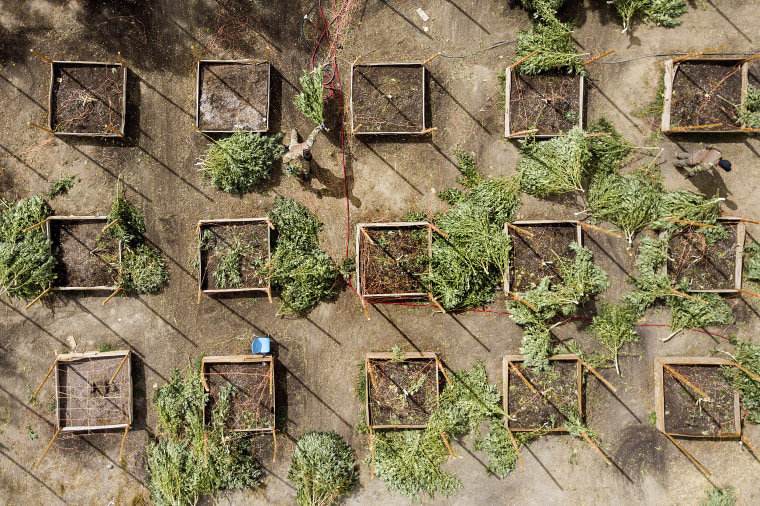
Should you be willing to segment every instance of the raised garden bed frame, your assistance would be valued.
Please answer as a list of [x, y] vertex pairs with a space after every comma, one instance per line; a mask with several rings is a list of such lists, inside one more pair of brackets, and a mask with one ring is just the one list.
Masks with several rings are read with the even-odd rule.
[[[504, 134], [506, 138], [516, 139], [525, 138], [528, 134], [522, 134], [514, 135], [518, 132], [511, 132], [511, 96], [513, 75], [517, 76], [518, 74], [512, 72], [512, 67], [507, 67], [505, 71], [506, 76], [505, 83], [505, 127]], [[579, 92], [578, 105], [579, 103], [578, 125], [582, 129], [584, 125], [585, 86], [585, 76], [580, 74]], [[555, 133], [543, 133], [545, 134], [536, 133], [535, 138], [550, 138], [562, 135], [562, 131]], [[568, 74], [568, 76], [574, 76], [574, 74]]]
[[[664, 133], [734, 133], [747, 131], [743, 127], [739, 126], [732, 129], [718, 130], [695, 128], [671, 129], [671, 106], [674, 82], [678, 68], [680, 63], [670, 59], [665, 62], [664, 81], [665, 85], [663, 110], [661, 121], [660, 130]], [[714, 62], [727, 63], [734, 62], [738, 64], [745, 60], [745, 58], [737, 58], [728, 56], [724, 57], [707, 55], [695, 56], [683, 61], [686, 62], [693, 62], [697, 61], [706, 62]], [[740, 95], [741, 99], [740, 106], [744, 104], [746, 96], [748, 84], [748, 75], [749, 63], [745, 61], [741, 67], [741, 90]]]
[[[258, 363], [264, 362], [269, 363], [271, 400], [273, 420], [276, 420], [275, 388], [274, 381], [274, 366], [275, 362], [272, 355], [265, 355], [255, 354], [253, 355], [210, 356], [203, 357], [201, 361], [201, 376], [202, 382], [206, 391], [210, 393], [210, 388], [206, 379], [208, 369], [206, 364], [235, 364]], [[274, 434], [275, 430], [274, 422], [272, 427], [266, 427], [247, 429], [231, 428], [232, 432], [251, 433], [267, 433]], [[206, 409], [205, 404], [203, 410], [203, 416], [205, 421]]]
[[237, 130], [232, 129], [226, 130], [211, 130], [201, 128], [200, 119], [200, 115], [202, 83], [202, 67], [206, 65], [259, 65], [264, 64], [267, 66], [266, 113], [266, 124], [264, 130], [246, 130], [244, 131], [264, 133], [269, 131], [269, 125], [271, 101], [271, 65], [268, 60], [245, 59], [241, 60], [199, 60], [196, 64], [196, 96], [195, 125], [202, 133], [216, 133], [220, 134], [229, 133], [233, 133]]
[[[52, 240], [52, 227], [51, 223], [55, 221], [63, 222], [68, 221], [83, 221], [102, 222], [105, 227], [108, 223], [108, 216], [49, 216], [45, 224], [45, 229], [48, 240]], [[119, 286], [97, 286], [91, 287], [61, 286], [54, 286], [51, 281], [49, 288], [56, 291], [115, 291]], [[121, 241], [116, 239], [112, 239], [118, 241], [119, 247], [119, 268], [121, 268], [123, 249]]]
[[657, 428], [666, 435], [673, 437], [720, 440], [725, 439], [741, 439], [742, 435], [740, 395], [738, 391], [734, 391], [734, 433], [717, 435], [666, 433], [665, 420], [664, 376], [663, 364], [671, 365], [706, 366], [735, 366], [734, 362], [725, 359], [705, 357], [656, 357], [654, 363], [655, 394], [656, 422]]
[[[86, 432], [94, 430], [119, 429], [125, 429], [131, 425], [133, 420], [133, 400], [131, 366], [131, 350], [123, 350], [119, 351], [59, 354], [54, 364], [56, 392], [56, 428], [64, 432]], [[122, 359], [114, 364], [119, 368], [103, 372], [110, 378], [113, 374], [122, 374], [126, 373], [127, 377], [125, 381], [128, 386], [128, 421], [124, 423], [111, 423], [99, 425], [66, 426], [63, 411], [63, 398], [66, 394], [65, 386], [61, 384], [62, 378], [62, 369], [73, 362], [88, 360], [94, 361], [100, 359]]]
[[[206, 280], [208, 275], [206, 262], [204, 260], [203, 252], [199, 250], [198, 253], [199, 277], [198, 284], [199, 293], [210, 295], [217, 294], [233, 293], [256, 292], [262, 292], [266, 293], [271, 303], [272, 297], [271, 284], [268, 280], [266, 287], [248, 287], [234, 288], [204, 289], [204, 280]], [[228, 219], [221, 219], [199, 220], [197, 229], [199, 244], [202, 238], [204, 228], [210, 226], [251, 224], [263, 222], [267, 224], [267, 261], [271, 260], [271, 249], [272, 231], [273, 227], [268, 218], [232, 218]]]
[[[746, 230], [746, 224], [741, 218], [725, 216], [717, 219], [718, 223], [733, 224], [737, 226], [735, 253], [735, 259], [734, 288], [712, 289], [689, 289], [688, 292], [695, 293], [738, 293], [742, 288], [743, 255]], [[667, 276], [667, 262], [665, 261], [664, 270]]]
[[[408, 424], [374, 425], [372, 423], [370, 396], [371, 388], [368, 370], [368, 365], [370, 360], [380, 360], [391, 361], [398, 358], [393, 352], [370, 352], [365, 354], [364, 370], [366, 390], [365, 401], [366, 423], [372, 429], [417, 429], [426, 428], [428, 424], [420, 424], [416, 425]], [[436, 352], [404, 352], [404, 360], [428, 360], [435, 361], [436, 365], [437, 378], [436, 385], [436, 401], [440, 398], [440, 374], [442, 371], [442, 366]]]
[[[527, 221], [517, 221], [510, 224], [519, 227], [538, 226], [547, 225], [545, 226], [558, 225], [576, 226], [576, 242], [581, 246], [583, 246], [583, 229], [578, 220], [531, 220]], [[509, 257], [505, 270], [503, 289], [505, 294], [509, 294], [511, 290], [510, 281], [511, 283], [510, 273], [512, 260]], [[505, 232], [508, 236], [511, 234], [509, 224], [505, 224]], [[511, 255], [514, 256], [515, 253], [513, 244]]]
[[[379, 62], [377, 63], [358, 63], [352, 64], [351, 72], [350, 99], [351, 129], [354, 135], [360, 136], [373, 135], [412, 135], [421, 134], [428, 131], [426, 109], [427, 105], [426, 101], [427, 89], [427, 71], [425, 65], [420, 62], [405, 63], [397, 62]], [[420, 68], [422, 79], [422, 90], [421, 94], [422, 106], [422, 129], [418, 131], [361, 131], [363, 130], [356, 131], [354, 108], [353, 98], [354, 96], [354, 72], [357, 67], [373, 67], [371, 66], [382, 67], [401, 67]]]
[[[509, 363], [516, 364], [524, 361], [524, 355], [507, 355], [503, 357], [502, 366], [504, 391], [503, 398], [503, 405], [505, 416], [505, 426], [512, 431], [523, 432], [531, 432], [540, 429], [540, 427], [532, 428], [514, 428], [509, 426]], [[550, 357], [549, 361], [556, 361], [575, 362], [577, 365], [577, 381], [578, 403], [576, 407], [581, 418], [585, 420], [585, 415], [583, 409], [583, 365], [578, 356], [573, 354], [563, 354]], [[549, 432], [559, 433], [568, 431], [566, 427], [555, 427], [557, 428], [545, 429]]]
[[[389, 230], [405, 228], [409, 229], [416, 228], [427, 228], [428, 232], [428, 257], [432, 260], [432, 229], [429, 222], [425, 221], [417, 222], [400, 222], [378, 223], [361, 223], [357, 224], [356, 233], [356, 261], [357, 291], [362, 300], [381, 300], [385, 299], [404, 300], [427, 299], [431, 295], [427, 292], [392, 293], [384, 294], [365, 294], [363, 290], [363, 279], [361, 270], [362, 260], [361, 254], [362, 230], [367, 229], [385, 229]], [[432, 264], [428, 268], [432, 273]]]
[[[77, 61], [52, 61], [50, 64], [51, 73], [49, 90], [48, 117], [48, 128], [54, 135], [63, 136], [106, 137], [124, 137], [126, 122], [127, 84], [127, 66], [122, 62], [113, 63], [103, 62]], [[53, 122], [54, 111], [53, 110], [55, 76], [57, 68], [76, 65], [81, 66], [122, 67], [122, 84], [123, 88], [122, 93], [121, 122], [119, 129], [119, 133], [110, 131], [104, 132], [76, 132], [56, 131]]]

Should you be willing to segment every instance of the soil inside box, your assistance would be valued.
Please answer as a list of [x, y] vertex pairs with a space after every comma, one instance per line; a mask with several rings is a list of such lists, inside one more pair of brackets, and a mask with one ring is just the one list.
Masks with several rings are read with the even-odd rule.
[[203, 130], [220, 131], [263, 131], [267, 130], [268, 82], [268, 68], [267, 64], [241, 63], [207, 63], [200, 66], [200, 81], [199, 128]]
[[363, 228], [372, 239], [371, 243], [363, 234], [360, 236], [361, 252], [362, 293], [369, 295], [415, 293], [426, 292], [424, 285], [420, 280], [428, 270], [429, 265], [428, 246], [428, 228], [399, 228], [391, 229], [371, 228]]
[[90, 427], [125, 424], [129, 422], [130, 377], [128, 364], [123, 365], [114, 379], [110, 381], [123, 359], [123, 355], [111, 357], [98, 357], [58, 363], [58, 383], [57, 387], [59, 408], [59, 421], [63, 427]]
[[401, 66], [356, 66], [353, 72], [353, 94], [352, 98], [354, 126], [362, 125], [360, 132], [422, 132], [424, 123], [423, 96], [423, 69], [418, 66], [413, 67]]
[[59, 132], [84, 133], [114, 133], [105, 127], [105, 124], [118, 131], [122, 130], [122, 114], [124, 85], [123, 78], [124, 74], [122, 66], [106, 64], [96, 65], [74, 64], [55, 64], [54, 68], [52, 98], [52, 130]]
[[552, 283], [560, 280], [560, 264], [557, 257], [570, 261], [574, 260], [575, 254], [569, 246], [573, 241], [577, 241], [577, 230], [575, 224], [545, 224], [541, 225], [519, 225], [520, 228], [533, 234], [532, 237], [511, 228], [509, 232], [513, 239], [513, 259], [510, 271], [510, 290], [514, 292], [524, 292], [536, 285], [545, 277], [550, 277]]
[[711, 131], [732, 130], [740, 127], [737, 111], [741, 101], [742, 74], [741, 67], [734, 62], [694, 62], [681, 63], [675, 73], [672, 89], [672, 96], [670, 108], [670, 120], [671, 128], [714, 124], [718, 122], [722, 125], [706, 129]]
[[535, 135], [554, 134], [559, 134], [567, 131], [579, 124], [580, 112], [580, 86], [581, 76], [577, 74], [570, 74], [560, 69], [532, 76], [512, 73], [509, 114], [510, 130], [513, 133], [531, 129], [538, 129]]
[[[206, 256], [206, 267], [203, 277], [204, 289], [257, 288], [266, 288], [269, 281], [262, 271], [269, 259], [268, 226], [264, 221], [252, 223], [216, 225], [203, 227], [203, 242], [205, 250], [203, 252]], [[214, 274], [224, 258], [236, 252], [241, 256], [240, 271], [242, 283], [237, 287], [228, 282], [221, 286], [217, 284]]]
[[513, 366], [518, 368], [527, 381], [531, 383], [538, 392], [533, 392], [511, 366], [508, 368], [509, 380], [508, 405], [509, 427], [515, 429], [559, 428], [564, 426], [568, 410], [579, 411], [578, 400], [578, 370], [576, 361], [558, 361], [550, 361], [550, 369], [544, 372], [536, 373], [533, 369], [524, 367], [521, 362], [512, 362]]
[[699, 400], [703, 397], [691, 387], [682, 382], [666, 369], [663, 370], [663, 388], [665, 415], [665, 431], [672, 434], [714, 436], [736, 433], [734, 411], [735, 400], [734, 391], [729, 380], [725, 379], [721, 366], [699, 365], [670, 365], [671, 368], [709, 396], [710, 401]]
[[117, 281], [119, 265], [119, 249], [118, 240], [104, 236], [100, 233], [106, 224], [106, 220], [51, 220], [51, 237], [58, 262], [55, 286], [64, 287], [114, 287]]
[[384, 425], [425, 425], [431, 414], [438, 406], [438, 371], [436, 359], [399, 360], [388, 360], [369, 360], [368, 385], [370, 420], [371, 426]]
[[270, 388], [271, 378], [271, 362], [248, 362], [244, 363], [206, 363], [205, 374], [209, 388], [209, 403], [206, 410], [207, 421], [210, 421], [211, 412], [216, 408], [219, 396], [223, 389], [229, 385], [234, 387], [229, 414], [226, 420], [226, 427], [230, 429], [251, 430], [256, 429], [273, 428], [275, 424], [273, 393]]
[[690, 289], [694, 290], [717, 289], [735, 289], [736, 250], [737, 246], [737, 224], [721, 224], [728, 233], [728, 238], [715, 241], [712, 245], [706, 243], [705, 236], [701, 233], [702, 227], [687, 226], [670, 238], [669, 255], [667, 268], [669, 273], [673, 274], [676, 280], [686, 278], [690, 279]]

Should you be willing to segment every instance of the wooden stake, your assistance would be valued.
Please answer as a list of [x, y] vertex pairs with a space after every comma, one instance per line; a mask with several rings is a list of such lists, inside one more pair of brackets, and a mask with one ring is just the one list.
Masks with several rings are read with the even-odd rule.
[[371, 476], [374, 476], [374, 456], [375, 452], [374, 443], [374, 435], [372, 432], [371, 426], [370, 429], [370, 438], [371, 460], [371, 467], [370, 465]]
[[361, 59], [361, 55], [359, 55], [354, 61], [352, 64], [352, 68], [356, 66], [356, 65], [359, 61]]
[[511, 295], [517, 300], [527, 306], [536, 313], [538, 311], [537, 308], [522, 298], [520, 297], [515, 293], [511, 291], [508, 291], [509, 295]]
[[735, 288], [735, 290], [741, 293], [759, 298], [760, 298], [760, 294], [759, 294], [742, 289], [738, 288]]
[[123, 133], [107, 124], [103, 126], [108, 130], [116, 134], [121, 137], [125, 136], [124, 135]]
[[22, 233], [25, 233], [42, 225], [49, 221], [49, 218], [47, 218], [33, 225], [22, 230]]
[[194, 46], [191, 45], [191, 50], [194, 56], [194, 61], [197, 62], [195, 63], [200, 62], [201, 58], [199, 54], [196, 50]]
[[104, 227], [101, 231], [101, 233], [104, 233], [113, 226], [121, 222], [121, 221], [122, 220], [118, 219], [113, 221], [112, 222]]
[[525, 466], [520, 454], [519, 447], [515, 439], [511, 430], [508, 426], [508, 422], [506, 422], [505, 425], [511, 441], [516, 452], [520, 463], [523, 470], [525, 470]]
[[529, 54], [521, 58], [511, 65], [509, 66], [510, 70], [522, 63], [540, 51], [537, 49], [535, 50]]
[[272, 432], [274, 445], [274, 449], [273, 462], [276, 462], [277, 452], [277, 439], [276, 432], [274, 429]]
[[599, 133], [587, 133], [585, 134], [585, 138], [599, 137], [612, 135], [612, 133], [610, 132], [603, 132]]
[[696, 129], [705, 128], [710, 128], [720, 126], [723, 124], [721, 123], [712, 123], [714, 124], [709, 124], [689, 126], [683, 127], [672, 128], [667, 132], [676, 132]]
[[586, 442], [594, 448], [605, 461], [608, 465], [612, 465], [612, 463], [604, 454], [598, 447], [588, 436], [585, 430], [582, 434]]
[[126, 439], [127, 434], [129, 430], [129, 425], [126, 425], [124, 433], [121, 442], [119, 454], [119, 461], [121, 461], [123, 452], [123, 450]]
[[760, 221], [750, 219], [746, 218], [740, 218], [740, 221], [756, 224], [760, 225]]
[[530, 389], [532, 392], [536, 393], [537, 391], [533, 386], [523, 375], [519, 370], [513, 363], [508, 361], [508, 365], [512, 368], [525, 383]]
[[122, 288], [124, 287], [120, 286], [116, 288], [116, 290], [101, 304], [104, 306], [114, 297], [121, 291], [124, 289]]
[[53, 62], [53, 60], [46, 56], [45, 56], [33, 49], [30, 49], [31, 52], [40, 58], [47, 63], [52, 64]]
[[456, 458], [456, 456], [453, 451], [443, 431], [439, 431], [439, 433], [442, 438], [442, 439], [446, 446], [449, 451], [452, 458]]
[[710, 401], [710, 397], [703, 391], [697, 387], [690, 381], [682, 375], [674, 370], [667, 364], [663, 364], [663, 368], [664, 368], [680, 381], [684, 383], [689, 386], [704, 398]]
[[759, 376], [751, 371], [750, 371], [739, 364], [735, 362], [734, 361], [733, 365], [754, 379], [758, 381], [760, 381], [760, 376]]
[[370, 320], [370, 315], [369, 315], [367, 307], [365, 298], [364, 297], [360, 295], [361, 304], [367, 319], [368, 320]]
[[436, 354], [435, 359], [440, 370], [443, 374], [445, 379], [448, 384], [452, 384], [442, 364]]
[[271, 304], [273, 303], [272, 292], [271, 287], [267, 287], [266, 292], [268, 299], [269, 303]]
[[270, 61], [270, 47], [267, 43], [266, 50], [266, 62], [269, 63]]
[[425, 66], [429, 63], [436, 58], [441, 55], [441, 52], [437, 52], [436, 54], [422, 62], [421, 65], [422, 66], [424, 67]]
[[49, 377], [50, 375], [53, 371], [56, 366], [58, 361], [56, 360], [49, 369], [47, 373], [42, 381], [34, 393], [32, 397], [32, 399], [36, 399], [36, 398], [42, 387]]
[[711, 476], [711, 473], [700, 463], [684, 448], [671, 436], [668, 433], [664, 432], [662, 433], [681, 450], [687, 457], [703, 471], [706, 475]]
[[29, 126], [31, 126], [49, 133], [54, 133], [54, 131], [49, 128], [38, 125], [32, 122], [28, 122]]
[[522, 135], [527, 135], [533, 133], [538, 132], [538, 129], [527, 129], [510, 134], [507, 138], [509, 139]]
[[37, 463], [34, 468], [34, 470], [37, 470], [45, 457], [52, 446], [53, 443], [62, 429], [62, 427], [58, 427], [53, 437], [48, 444], [43, 454], [40, 459]]
[[721, 228], [715, 225], [714, 225], [697, 222], [690, 221], [673, 218], [667, 217], [669, 218], [664, 218], [665, 220], [679, 223], [683, 223], [688, 225], [697, 226], [708, 228], [716, 228], [714, 229]]
[[447, 314], [446, 313], [445, 309], [441, 306], [431, 292], [427, 292], [429, 298], [432, 303], [437, 307], [439, 311], [445, 314]]
[[360, 231], [365, 238], [372, 244], [375, 245], [376, 243], [372, 238], [366, 231], [363, 227], [360, 227]]
[[758, 53], [745, 59], [740, 61], [737, 65], [742, 65], [747, 62], [755, 59], [760, 58], [760, 53]]
[[121, 67], [125, 67], [127, 66], [121, 55], [120, 51], [118, 52], [117, 53], [118, 59]]
[[269, 218], [264, 219], [271, 230], [275, 230], [275, 228], [273, 224], [272, 223]]
[[698, 301], [704, 304], [708, 304], [708, 302], [698, 298], [678, 291], [671, 287], [670, 291], [671, 291], [672, 294], [683, 297]]
[[450, 238], [449, 234], [448, 234], [440, 229], [432, 223], [428, 223], [428, 226], [434, 231], [446, 238]]
[[49, 287], [44, 291], [31, 302], [26, 306], [22, 309], [25, 311], [27, 310], [38, 301], [52, 290], [52, 287]]
[[611, 390], [616, 394], [616, 388], [612, 385], [604, 378], [592, 367], [589, 364], [579, 357], [578, 358], [579, 362], [601, 381]]
[[202, 292], [201, 288], [199, 288], [198, 291], [197, 301], [197, 305], [199, 305], [201, 300]]
[[204, 432], [203, 439], [204, 459], [204, 468], [208, 468], [207, 461], [207, 434], [208, 433]]
[[355, 135], [358, 131], [363, 125], [360, 122], [352, 131], [352, 135]]
[[742, 434], [740, 434], [740, 437], [741, 441], [752, 451], [756, 453], [757, 449], [754, 444], [750, 441]]
[[437, 127], [431, 127], [433, 128], [428, 128], [415, 134], [421, 136], [432, 132], [437, 130]]
[[511, 228], [529, 237], [533, 237], [534, 235], [533, 233], [529, 231], [508, 222], [506, 223], [507, 227]]
[[606, 56], [615, 52], [616, 52], [616, 49], [612, 49], [596, 57], [590, 59], [584, 62], [583, 63], [584, 66], [587, 66], [592, 63]]
[[673, 59], [673, 63], [675, 63], [698, 56], [708, 53], [715, 52], [725, 48], [725, 46], [721, 46], [716, 48], [702, 51], [685, 55], [675, 59]]
[[109, 381], [109, 384], [113, 382], [117, 375], [120, 371], [129, 356], [129, 352], [127, 352]]
[[581, 222], [578, 222], [580, 226], [586, 228], [604, 233], [611, 236], [621, 239], [623, 239], [623, 237], [617, 234], [599, 227], [589, 224]]

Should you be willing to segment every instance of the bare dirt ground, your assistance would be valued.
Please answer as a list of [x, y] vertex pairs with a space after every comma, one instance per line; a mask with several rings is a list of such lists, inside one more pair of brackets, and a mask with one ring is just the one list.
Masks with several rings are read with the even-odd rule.
[[[272, 335], [277, 361], [278, 460], [262, 453], [266, 484], [256, 491], [229, 493], [217, 498], [221, 504], [293, 504], [296, 491], [285, 478], [294, 441], [307, 430], [336, 430], [364, 457], [366, 439], [354, 430], [360, 404], [353, 395], [353, 372], [365, 352], [392, 348], [440, 352], [446, 367], [456, 370], [482, 358], [493, 381], [500, 381], [502, 355], [518, 353], [521, 331], [506, 315], [495, 313], [434, 314], [430, 307], [374, 306], [368, 322], [350, 289], [301, 318], [283, 318], [265, 298], [196, 299], [197, 281], [192, 265], [197, 219], [262, 216], [277, 194], [294, 197], [309, 206], [325, 222], [324, 243], [334, 259], [343, 259], [348, 244], [345, 196], [336, 102], [331, 102], [330, 132], [315, 144], [316, 175], [308, 187], [279, 169], [261, 190], [238, 199], [202, 185], [195, 163], [210, 143], [193, 128], [195, 83], [193, 47], [205, 58], [264, 58], [267, 39], [274, 70], [270, 127], [275, 132], [296, 127], [303, 136], [312, 126], [292, 106], [301, 70], [309, 66], [310, 52], [300, 37], [301, 20], [312, 4], [306, 1], [180, 0], [22, 0], [0, 3], [0, 191], [6, 200], [44, 193], [55, 178], [74, 173], [83, 179], [66, 195], [51, 202], [57, 214], [104, 215], [121, 177], [128, 197], [145, 211], [148, 227], [147, 238], [167, 255], [172, 279], [161, 295], [118, 297], [102, 307], [103, 296], [61, 296], [23, 312], [23, 302], [0, 299], [0, 501], [9, 504], [136, 504], [147, 495], [141, 456], [156, 417], [149, 399], [175, 368], [202, 354], [247, 354], [253, 334]], [[684, 445], [714, 474], [708, 479], [651, 425], [647, 415], [654, 410], [653, 358], [662, 355], [708, 356], [711, 349], [732, 349], [723, 338], [687, 330], [665, 344], [666, 327], [637, 327], [643, 340], [621, 359], [622, 378], [609, 368], [602, 373], [618, 387], [614, 395], [593, 378], [587, 379], [588, 424], [601, 434], [604, 451], [615, 464], [609, 467], [589, 448], [566, 435], [546, 436], [524, 450], [525, 467], [501, 481], [484, 473], [484, 455], [454, 446], [459, 457], [444, 465], [465, 483], [458, 496], [423, 500], [431, 504], [696, 504], [711, 486], [734, 486], [742, 504], [760, 503], [760, 458], [735, 442], [684, 441]], [[439, 129], [427, 138], [352, 140], [345, 155], [351, 224], [402, 217], [411, 207], [432, 213], [444, 206], [431, 192], [456, 184], [455, 146], [474, 152], [479, 169], [492, 176], [512, 174], [518, 158], [516, 146], [503, 140], [503, 112], [499, 109], [497, 72], [514, 58], [514, 45], [505, 45], [467, 58], [437, 58], [429, 64], [429, 124]], [[406, 0], [395, 2], [426, 33], [421, 36], [382, 0], [361, 1], [338, 53], [343, 84], [353, 61], [421, 61], [437, 53], [464, 55], [514, 38], [518, 29], [529, 27], [529, 14], [503, 0], [449, 0], [422, 4]], [[51, 383], [45, 386], [35, 407], [27, 402], [29, 387], [36, 388], [58, 352], [94, 350], [101, 343], [134, 350], [135, 422], [126, 440], [124, 466], [118, 460], [120, 435], [59, 439], [37, 471], [33, 469], [54, 431]], [[760, 0], [693, 0], [680, 28], [648, 28], [639, 23], [623, 35], [618, 18], [606, 2], [573, 0], [565, 11], [577, 19], [575, 34], [579, 50], [595, 55], [617, 48], [605, 63], [656, 53], [699, 51], [720, 46], [731, 52], [757, 52]], [[26, 124], [46, 124], [49, 69], [30, 49], [58, 60], [117, 61], [118, 50], [129, 65], [126, 141], [59, 139]], [[726, 197], [725, 212], [758, 219], [759, 139], [744, 135], [686, 136], [660, 140], [665, 160], [702, 142], [716, 143], [735, 167], [731, 173], [702, 173], [688, 180], [668, 163], [662, 165], [666, 186]], [[633, 113], [652, 99], [665, 56], [617, 64], [599, 63], [590, 68], [587, 115], [591, 122], [603, 116], [634, 142], [643, 146], [652, 131]], [[624, 276], [632, 272], [633, 253], [609, 236], [588, 233], [586, 241], [610, 275], [613, 286], [600, 298], [615, 301], [627, 287]], [[585, 206], [581, 195], [560, 201], [525, 198], [517, 219], [569, 219]], [[362, 465], [360, 483], [345, 504], [406, 504]], [[737, 325], [713, 330], [723, 336], [733, 331], [756, 342], [760, 318], [757, 300], [733, 297]], [[560, 336], [581, 336], [585, 322], [558, 327]], [[647, 323], [668, 323], [668, 310], [653, 310]], [[760, 427], [747, 426], [747, 437], [760, 445]], [[422, 6], [431, 19], [424, 23], [413, 11]], [[758, 225], [747, 225], [750, 238], [760, 236]], [[236, 10], [222, 14], [219, 4], [234, 4]], [[245, 20], [262, 35], [240, 27]], [[502, 298], [492, 308], [504, 311]]]

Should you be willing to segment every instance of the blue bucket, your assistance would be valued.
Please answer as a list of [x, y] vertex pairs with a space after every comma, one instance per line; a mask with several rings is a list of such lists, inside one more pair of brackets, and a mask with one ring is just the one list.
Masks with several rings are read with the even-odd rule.
[[251, 347], [252, 354], [260, 354], [265, 355], [270, 353], [270, 337], [258, 337], [253, 340]]

